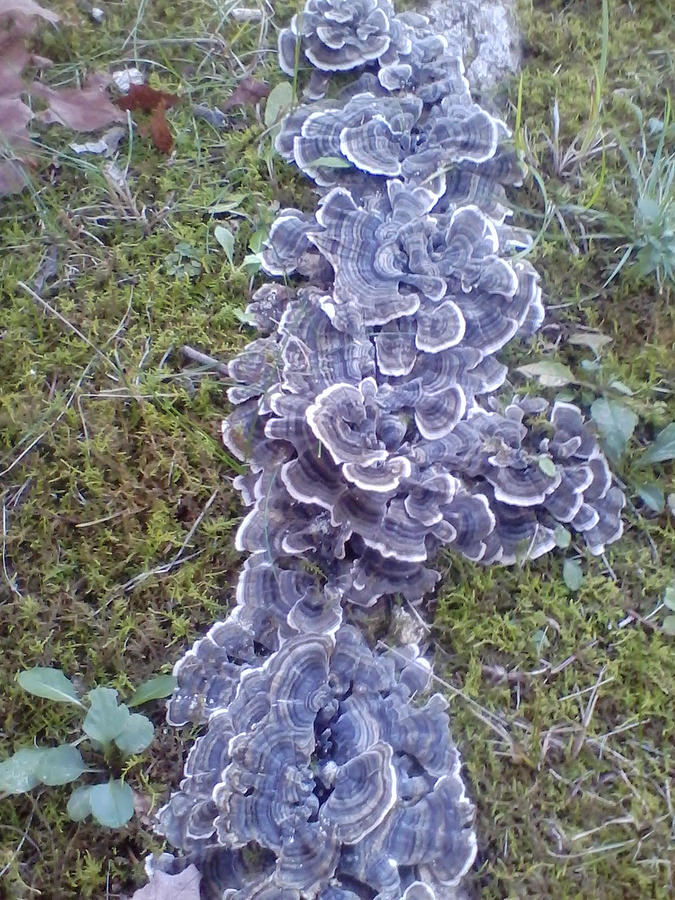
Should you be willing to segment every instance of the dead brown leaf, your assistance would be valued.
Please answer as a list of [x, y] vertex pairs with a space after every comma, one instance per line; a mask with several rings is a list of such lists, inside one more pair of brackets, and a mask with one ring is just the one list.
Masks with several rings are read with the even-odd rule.
[[162, 153], [169, 154], [173, 146], [173, 139], [166, 120], [164, 103], [162, 101], [156, 108], [151, 116], [149, 128], [151, 139], [155, 147]]
[[38, 16], [54, 24], [60, 20], [60, 16], [52, 11], [44, 8], [40, 6], [32, 0], [0, 0], [0, 17], [21, 15], [29, 17]]
[[57, 90], [35, 82], [30, 89], [49, 103], [48, 108], [36, 116], [46, 124], [57, 123], [76, 131], [85, 132], [92, 132], [108, 126], [114, 123], [126, 121], [126, 117], [113, 103], [107, 94], [106, 89], [110, 81], [109, 76], [99, 73], [95, 73], [90, 77], [88, 85], [82, 88], [66, 88]]
[[0, 98], [0, 152], [5, 144], [11, 155], [17, 154], [18, 158], [0, 159], [0, 196], [20, 192], [26, 185], [28, 179], [21, 161], [26, 162], [31, 153], [32, 143], [27, 127], [32, 115], [30, 109], [19, 99]]
[[148, 884], [134, 892], [130, 900], [200, 900], [200, 892], [199, 887], [201, 876], [195, 865], [191, 865], [178, 875], [170, 875], [158, 870], [154, 872]]
[[29, 180], [25, 168], [25, 160], [23, 164], [17, 160], [4, 160], [0, 162], [0, 197], [21, 192], [26, 186]]
[[32, 116], [31, 110], [20, 100], [15, 98], [0, 98], [0, 134], [3, 140], [15, 147], [25, 141], [30, 142], [27, 126]]
[[145, 112], [151, 112], [158, 108], [161, 103], [165, 109], [172, 107], [178, 103], [179, 99], [176, 95], [156, 90], [145, 84], [138, 84], [132, 83], [127, 94], [119, 98], [116, 102], [120, 109], [125, 110], [141, 110]]
[[225, 112], [234, 106], [241, 105], [254, 105], [269, 94], [271, 88], [266, 84], [257, 80], [251, 76], [245, 76], [231, 96], [221, 105], [221, 109]]

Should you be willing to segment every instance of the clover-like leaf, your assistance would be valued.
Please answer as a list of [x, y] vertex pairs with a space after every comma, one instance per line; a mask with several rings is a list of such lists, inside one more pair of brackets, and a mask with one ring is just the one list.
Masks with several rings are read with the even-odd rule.
[[669, 423], [657, 436], [655, 440], [640, 459], [639, 464], [641, 466], [668, 461], [675, 458], [675, 423]]
[[164, 698], [172, 694], [177, 684], [177, 679], [172, 675], [160, 675], [151, 678], [141, 684], [135, 691], [127, 705], [133, 707], [143, 704], [151, 700]]
[[91, 802], [90, 798], [91, 786], [81, 786], [74, 789], [70, 797], [66, 808], [69, 816], [73, 821], [82, 821], [92, 813]]
[[269, 128], [277, 123], [282, 116], [288, 111], [293, 102], [293, 85], [289, 82], [281, 82], [272, 89], [267, 99], [264, 116], [265, 126]]
[[517, 371], [529, 378], [537, 378], [542, 386], [549, 387], [562, 387], [575, 381], [574, 375], [567, 365], [551, 360], [544, 360], [544, 361], [523, 366], [517, 368]]
[[45, 750], [39, 748], [22, 748], [6, 760], [0, 763], [0, 792], [11, 794], [25, 793], [40, 783], [40, 778], [37, 773]]
[[76, 688], [60, 669], [45, 667], [35, 667], [18, 673], [17, 680], [21, 687], [28, 692], [37, 696], [59, 702], [73, 703], [79, 706], [84, 706], [78, 695]]
[[589, 331], [580, 331], [572, 334], [568, 339], [568, 343], [579, 346], [586, 346], [593, 351], [597, 357], [601, 349], [607, 344], [612, 342], [612, 337], [597, 332]]
[[117, 699], [118, 693], [115, 689], [99, 687], [89, 692], [90, 707], [85, 718], [82, 726], [85, 733], [94, 740], [104, 745], [110, 743], [124, 728], [130, 716], [129, 708], [123, 704], [119, 705]]
[[56, 747], [43, 749], [35, 769], [35, 774], [43, 784], [51, 786], [66, 784], [77, 779], [87, 768], [79, 750], [71, 745], [65, 744]]
[[579, 590], [583, 581], [583, 572], [581, 564], [578, 560], [566, 559], [563, 565], [563, 581], [570, 591], [575, 592]]
[[228, 261], [232, 266], [233, 262], [234, 244], [235, 240], [234, 235], [229, 229], [218, 224], [214, 229], [214, 236], [217, 241], [224, 251]]
[[571, 533], [560, 523], [558, 523], [555, 528], [554, 533], [554, 537], [556, 542], [556, 546], [562, 549], [565, 549], [571, 545]]
[[347, 169], [352, 168], [352, 164], [348, 160], [343, 157], [329, 156], [322, 156], [317, 159], [312, 161], [309, 165], [314, 168], [319, 167], [338, 169]]
[[600, 398], [591, 405], [591, 416], [603, 438], [607, 454], [614, 463], [618, 463], [624, 454], [626, 446], [638, 422], [638, 417], [630, 408], [621, 403], [604, 398]]
[[556, 467], [552, 458], [547, 455], [538, 457], [538, 464], [541, 471], [550, 477], [555, 477], [556, 473]]
[[141, 714], [136, 713], [129, 716], [123, 729], [120, 733], [115, 736], [114, 741], [124, 756], [129, 756], [144, 750], [151, 744], [154, 736], [154, 727], [151, 721], [145, 716]]
[[113, 828], [120, 827], [130, 820], [134, 813], [133, 798], [133, 793], [128, 784], [116, 779], [107, 783], [91, 786], [89, 790], [89, 800], [93, 817], [99, 824]]
[[663, 602], [666, 607], [671, 610], [675, 612], [675, 579], [671, 584], [666, 587], [663, 598]]
[[660, 513], [664, 511], [665, 507], [665, 496], [662, 488], [658, 483], [645, 483], [638, 486], [637, 491], [638, 495], [649, 509], [656, 513]]

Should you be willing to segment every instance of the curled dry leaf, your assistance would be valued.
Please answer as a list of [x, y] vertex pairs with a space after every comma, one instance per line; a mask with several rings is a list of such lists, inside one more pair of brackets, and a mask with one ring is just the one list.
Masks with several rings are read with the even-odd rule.
[[131, 900], [199, 900], [200, 896], [199, 886], [201, 878], [200, 873], [194, 865], [189, 865], [185, 870], [177, 875], [170, 875], [158, 869], [154, 872], [148, 884], [136, 891], [132, 896]]
[[145, 84], [131, 83], [127, 94], [117, 99], [117, 104], [120, 109], [133, 111], [138, 110], [145, 112], [151, 112], [157, 109], [161, 103], [164, 109], [172, 107], [178, 103], [179, 99], [176, 95], [156, 90]]
[[144, 77], [142, 72], [136, 67], [130, 67], [126, 69], [113, 71], [111, 75], [112, 82], [117, 89], [122, 93], [128, 93], [131, 85], [136, 84], [140, 85], [144, 83]]
[[221, 105], [221, 109], [225, 112], [231, 108], [238, 105], [254, 105], [269, 94], [270, 90], [270, 86], [250, 76], [244, 77], [230, 97]]
[[155, 147], [162, 153], [169, 154], [173, 146], [173, 139], [166, 120], [164, 103], [162, 101], [156, 108], [153, 113], [150, 120], [150, 133], [151, 139]]
[[[29, 154], [31, 142], [27, 127], [31, 117], [31, 113], [28, 107], [20, 100], [16, 98], [0, 98], [0, 133], [2, 137], [2, 142], [10, 145], [15, 152], [19, 153], [25, 163]], [[26, 175], [20, 161], [15, 159], [0, 160], [0, 196], [18, 192], [26, 185]]]

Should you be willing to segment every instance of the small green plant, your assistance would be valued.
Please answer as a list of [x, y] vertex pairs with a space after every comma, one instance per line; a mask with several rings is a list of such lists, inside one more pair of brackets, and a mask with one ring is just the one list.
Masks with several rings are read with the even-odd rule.
[[104, 687], [93, 688], [86, 695], [86, 700], [81, 699], [75, 686], [60, 669], [37, 667], [19, 672], [17, 679], [21, 687], [31, 694], [57, 702], [77, 705], [84, 713], [82, 727], [83, 735], [75, 741], [54, 747], [28, 747], [19, 749], [0, 765], [0, 793], [13, 794], [25, 793], [40, 784], [51, 786], [62, 785], [75, 781], [87, 772], [101, 771], [88, 767], [78, 746], [86, 741], [92, 750], [102, 755], [109, 772], [108, 781], [75, 787], [68, 802], [67, 811], [72, 820], [79, 821], [90, 815], [100, 824], [113, 828], [121, 827], [132, 817], [134, 810], [132, 789], [120, 778], [113, 778], [111, 771], [120, 762], [147, 749], [154, 738], [154, 727], [150, 719], [139, 713], [130, 713], [130, 707], [170, 695], [175, 685], [173, 676], [158, 676], [145, 682], [135, 691], [128, 704], [119, 703], [117, 690]]
[[[623, 255], [610, 275], [607, 283], [613, 279], [631, 258], [638, 274], [642, 276], [654, 275], [661, 291], [666, 282], [675, 279], [675, 154], [667, 151], [673, 132], [670, 97], [668, 98], [662, 120], [652, 119], [645, 125], [641, 109], [632, 106], [640, 127], [641, 148], [637, 155], [633, 153], [618, 133], [617, 142], [628, 167], [635, 191], [634, 217], [632, 223], [618, 223], [626, 242], [622, 247]], [[648, 136], [659, 136], [653, 156], [648, 151]]]
[[189, 244], [185, 241], [179, 241], [174, 250], [165, 257], [165, 264], [168, 274], [172, 275], [178, 278], [181, 277], [191, 279], [197, 278], [201, 275], [203, 268], [203, 261], [201, 252]]

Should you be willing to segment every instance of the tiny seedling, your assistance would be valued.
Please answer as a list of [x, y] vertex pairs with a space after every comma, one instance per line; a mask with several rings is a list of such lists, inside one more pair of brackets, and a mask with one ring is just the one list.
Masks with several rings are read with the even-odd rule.
[[[141, 684], [127, 704], [119, 703], [117, 690], [104, 687], [93, 688], [82, 700], [75, 686], [60, 669], [37, 667], [19, 672], [17, 679], [21, 687], [27, 692], [54, 702], [74, 704], [85, 714], [82, 724], [83, 735], [75, 741], [54, 747], [28, 747], [19, 749], [0, 765], [0, 793], [12, 794], [25, 793], [40, 784], [51, 786], [66, 784], [93, 770], [85, 762], [78, 747], [86, 741], [94, 751], [101, 754], [109, 770], [117, 761], [126, 759], [147, 749], [154, 738], [154, 725], [145, 715], [130, 712], [130, 708], [151, 700], [168, 696], [176, 685], [173, 676], [157, 676]], [[132, 789], [120, 778], [113, 778], [111, 773], [107, 781], [91, 785], [82, 785], [74, 789], [67, 804], [67, 811], [72, 820], [79, 821], [90, 815], [100, 824], [112, 828], [121, 827], [132, 817], [134, 810]]]

